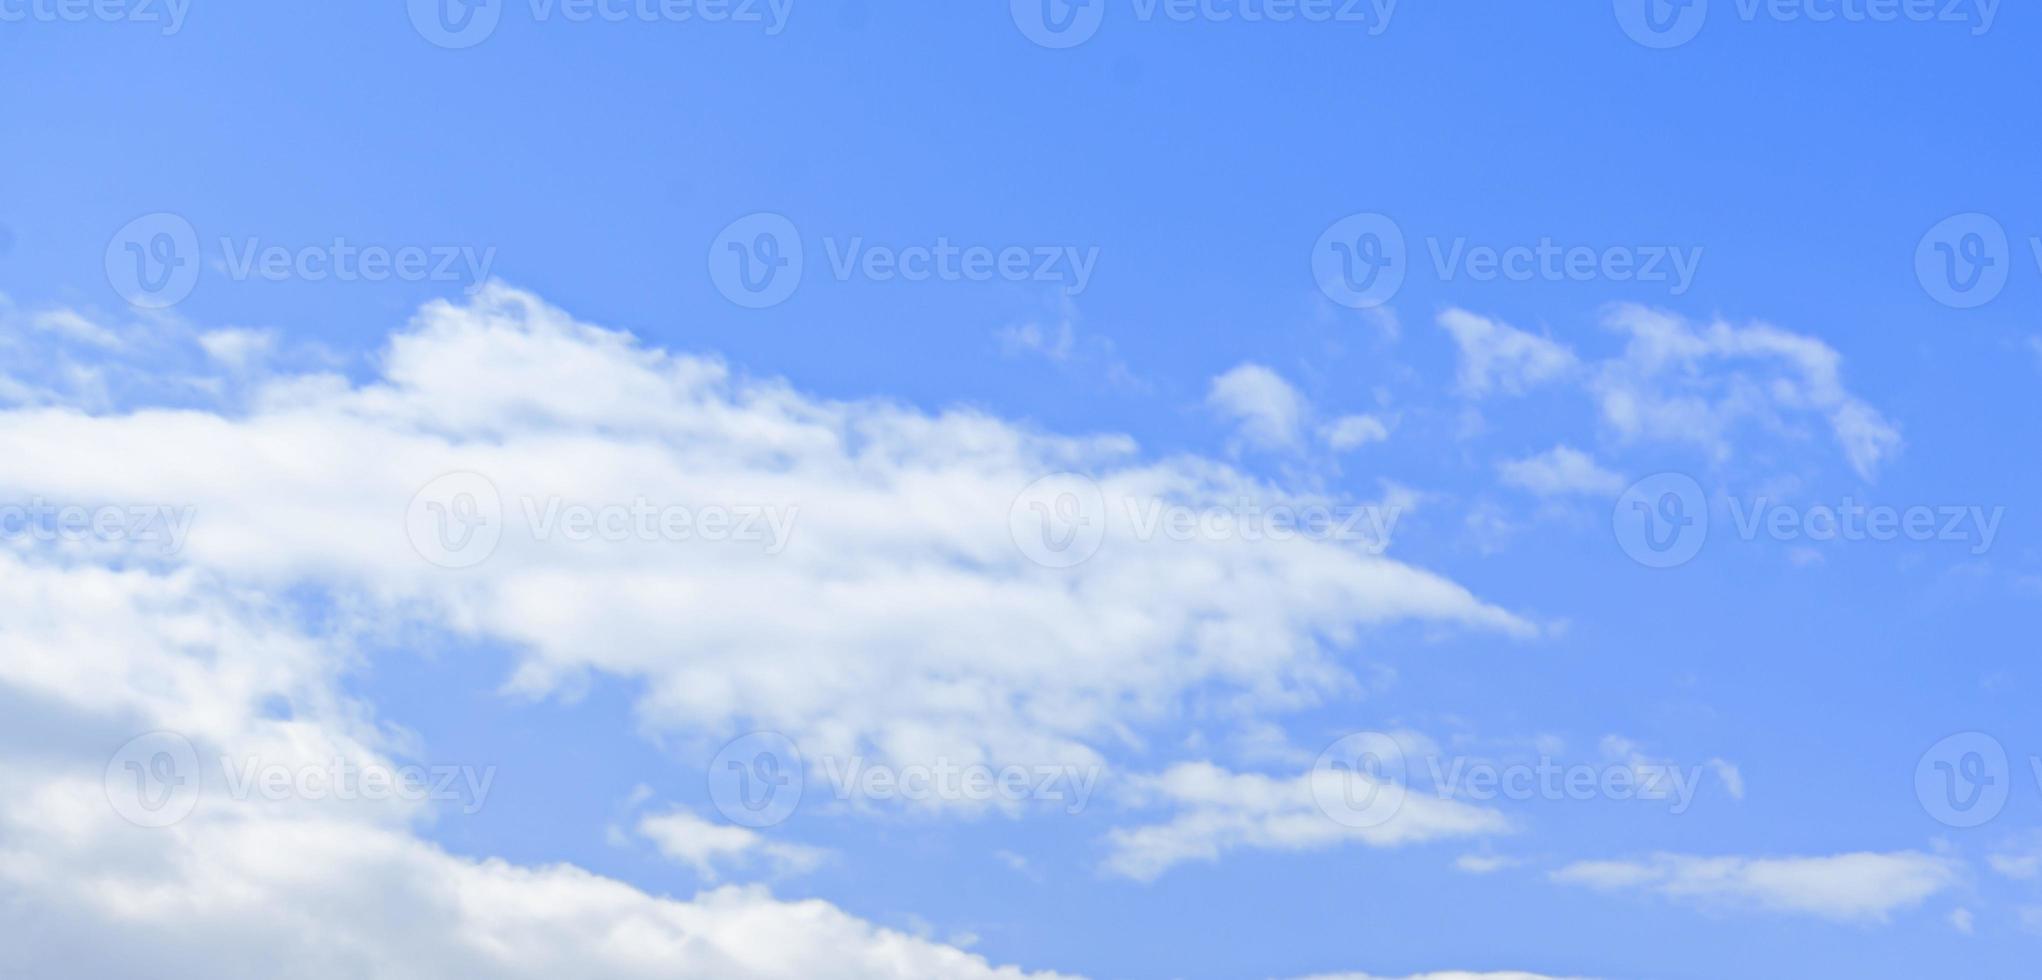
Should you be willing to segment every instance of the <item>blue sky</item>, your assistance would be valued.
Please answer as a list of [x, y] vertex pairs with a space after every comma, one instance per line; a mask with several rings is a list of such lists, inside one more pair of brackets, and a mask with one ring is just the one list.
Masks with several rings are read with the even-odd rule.
[[[886, 4], [584, 5], [501, 0], [459, 47], [434, 42], [431, 7], [128, 3], [108, 18], [49, 0], [0, 0], [0, 122], [0, 451], [5, 565], [0, 748], [28, 776], [0, 821], [0, 885], [8, 930], [48, 930], [0, 965], [94, 977], [150, 963], [172, 975], [505, 975], [969, 975], [1003, 966], [1097, 977], [1528, 976], [1607, 978], [2020, 976], [2042, 945], [2042, 752], [2032, 640], [2042, 587], [2036, 420], [2042, 368], [2042, 200], [2033, 192], [2035, 12], [1978, 0], [1419, 5]], [[492, 773], [486, 798], [342, 806], [299, 789], [251, 798], [217, 757], [302, 770], [324, 759]], [[955, 761], [1084, 780], [1002, 801], [835, 792], [830, 772], [850, 760], [902, 772]], [[121, 801], [134, 736], [166, 732], [208, 771], [190, 817], [143, 828]], [[731, 812], [727, 745], [753, 731], [796, 745], [801, 803], [760, 827]], [[1679, 798], [1494, 797], [1440, 773], [1527, 772], [1545, 762], [1595, 775], [1676, 774]], [[175, 549], [103, 532], [66, 536], [40, 504], [194, 515]], [[1241, 501], [1387, 521], [1388, 536], [1250, 540]], [[694, 523], [577, 538], [547, 505], [613, 515], [640, 503]], [[1382, 824], [1328, 811], [1326, 790], [1367, 784], [1405, 799]], [[732, 284], [735, 264], [801, 255], [801, 275], [763, 297]], [[1392, 256], [1395, 289], [1342, 289], [1342, 252]], [[786, 547], [710, 530], [707, 511], [790, 521]], [[1233, 519], [1176, 537], [1140, 527], [1150, 504]], [[321, 274], [367, 249], [422, 256], [415, 270]], [[483, 498], [484, 552], [429, 538]], [[1405, 760], [1402, 774], [1338, 757], [1358, 732]], [[1807, 533], [1849, 510], [1891, 533]], [[1070, 9], [1084, 35], [1043, 35], [1031, 16]], [[960, 257], [923, 278], [894, 270], [952, 246]], [[307, 873], [284, 875], [250, 853], [296, 853]], [[166, 260], [196, 277], [138, 290]], [[1096, 554], [1035, 547], [1070, 530]]]

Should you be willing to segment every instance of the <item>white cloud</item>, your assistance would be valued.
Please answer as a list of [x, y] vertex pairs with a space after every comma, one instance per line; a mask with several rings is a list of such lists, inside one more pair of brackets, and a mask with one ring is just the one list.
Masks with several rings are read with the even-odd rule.
[[1895, 912], [1918, 906], [1926, 899], [1959, 883], [1959, 867], [1950, 859], [1918, 852], [1893, 852], [1781, 858], [1705, 857], [1661, 853], [1643, 861], [1593, 861], [1571, 864], [1553, 873], [1553, 880], [1608, 891], [1647, 891], [1681, 901], [1751, 907], [1770, 912], [1804, 914], [1841, 922], [1885, 922]]
[[1573, 352], [1549, 339], [1528, 333], [1501, 322], [1458, 309], [1448, 309], [1437, 317], [1437, 323], [1451, 335], [1459, 351], [1458, 388], [1464, 395], [1481, 396], [1496, 392], [1518, 395], [1536, 386], [1563, 378], [1579, 367]]
[[2014, 850], [2007, 850], [1989, 855], [1987, 859], [1989, 867], [1998, 874], [2016, 880], [2032, 880], [2042, 875], [2042, 847], [2030, 847]]
[[1064, 370], [1084, 370], [1098, 373], [1110, 386], [1129, 391], [1144, 391], [1149, 386], [1135, 375], [1118, 353], [1116, 345], [1110, 338], [1096, 335], [1080, 335], [1077, 329], [1077, 311], [1066, 298], [1061, 304], [1053, 322], [1045, 324], [1042, 319], [1033, 319], [1003, 327], [994, 333], [1004, 355], [1010, 357], [1036, 356]]
[[1712, 758], [1706, 763], [1723, 783], [1727, 792], [1735, 799], [1740, 800], [1745, 799], [1745, 785], [1739, 766], [1721, 758]]
[[1469, 853], [1458, 856], [1453, 865], [1456, 870], [1469, 874], [1484, 875], [1491, 874], [1520, 865], [1521, 860], [1499, 856]]
[[1321, 438], [1335, 451], [1344, 452], [1359, 448], [1368, 444], [1387, 440], [1390, 434], [1388, 426], [1380, 419], [1372, 415], [1363, 414], [1342, 416], [1321, 427]]
[[113, 331], [72, 310], [60, 309], [41, 313], [31, 318], [32, 325], [39, 329], [53, 332], [68, 340], [89, 346], [107, 349], [117, 349], [125, 346], [125, 342]]
[[1265, 449], [1293, 448], [1300, 443], [1300, 428], [1305, 412], [1305, 403], [1301, 394], [1273, 370], [1258, 364], [1242, 364], [1213, 379], [1207, 397], [1207, 404], [1237, 426], [1241, 437], [1252, 446]]
[[[88, 978], [154, 975], [241, 978], [653, 977], [944, 976], [1019, 978], [975, 955], [873, 926], [821, 901], [782, 902], [760, 889], [728, 888], [674, 901], [565, 865], [530, 867], [453, 856], [414, 837], [409, 828], [431, 817], [426, 804], [398, 799], [233, 795], [229, 775], [245, 761], [286, 769], [389, 762], [418, 748], [376, 723], [370, 708], [339, 692], [354, 628], [301, 630], [277, 603], [192, 569], [106, 569], [64, 548], [28, 550], [11, 541], [0, 549], [0, 622], [8, 623], [8, 656], [0, 659], [0, 754], [9, 761], [10, 792], [0, 799], [0, 933], [12, 937], [0, 959], [11, 974]], [[123, 784], [108, 757], [136, 731], [179, 731], [192, 742], [198, 770], [175, 773], [199, 794], [183, 821], [155, 830], [127, 823], [112, 805]]]
[[227, 328], [204, 332], [196, 340], [209, 357], [229, 367], [238, 368], [248, 367], [270, 353], [277, 343], [274, 332], [241, 328]]
[[1601, 468], [1589, 454], [1561, 444], [1544, 453], [1517, 460], [1506, 460], [1497, 465], [1504, 482], [1543, 496], [1555, 496], [1569, 494], [1613, 495], [1622, 491], [1625, 482], [1620, 475]]
[[827, 856], [827, 852], [813, 847], [770, 840], [756, 831], [743, 827], [714, 823], [682, 808], [643, 817], [638, 824], [639, 834], [652, 841], [664, 856], [692, 867], [704, 881], [714, 883], [723, 873], [763, 865], [776, 875], [798, 874], [816, 868]]
[[1903, 445], [1899, 432], [1880, 412], [1844, 388], [1839, 353], [1821, 340], [1760, 323], [1738, 326], [1719, 320], [1700, 326], [1663, 311], [1625, 303], [1611, 308], [1602, 325], [1625, 338], [1625, 348], [1618, 356], [1584, 363], [1565, 345], [1462, 310], [1448, 310], [1438, 318], [1459, 348], [1458, 387], [1465, 395], [1520, 394], [1544, 384], [1573, 380], [1595, 400], [1603, 426], [1621, 441], [1693, 444], [1721, 462], [1734, 455], [1734, 437], [1749, 426], [1792, 437], [1799, 419], [1809, 415], [1824, 422], [1855, 472], [1869, 480]]
[[1876, 409], [1847, 392], [1841, 380], [1841, 356], [1823, 341], [1758, 322], [1739, 327], [1720, 320], [1699, 327], [1671, 314], [1633, 305], [1619, 305], [1606, 316], [1603, 325], [1627, 338], [1623, 356], [1597, 363], [1588, 386], [1597, 399], [1603, 420], [1621, 439], [1693, 443], [1721, 459], [1732, 455], [1732, 435], [1743, 425], [1754, 424], [1778, 431], [1790, 431], [1795, 416], [1809, 413], [1825, 420], [1854, 470], [1867, 479], [1902, 446], [1900, 434]]
[[1074, 327], [1067, 321], [1060, 322], [1052, 329], [1033, 321], [1003, 328], [995, 334], [1008, 355], [1031, 353], [1057, 363], [1068, 362], [1077, 348]]
[[[589, 672], [643, 681], [639, 710], [648, 727], [692, 736], [705, 761], [716, 740], [756, 727], [787, 732], [809, 757], [865, 755], [872, 762], [1099, 764], [1098, 746], [1171, 713], [1186, 694], [1209, 686], [1232, 691], [1244, 709], [1293, 707], [1352, 683], [1338, 658], [1373, 625], [1418, 620], [1528, 635], [1532, 627], [1443, 578], [1335, 541], [1176, 540], [1138, 536], [1122, 508], [1108, 509], [1101, 552], [1073, 570], [1037, 567], [1016, 547], [1007, 512], [1021, 489], [1048, 472], [1092, 472], [1108, 498], [1222, 506], [1245, 497], [1271, 502], [1307, 499], [1208, 460], [1139, 461], [1125, 437], [1059, 438], [966, 411], [932, 415], [881, 402], [834, 402], [803, 396], [781, 382], [736, 380], [721, 362], [642, 348], [631, 337], [578, 323], [524, 293], [491, 285], [466, 305], [430, 303], [380, 360], [381, 377], [359, 385], [330, 374], [277, 374], [220, 410], [154, 409], [90, 415], [63, 407], [0, 412], [0, 453], [38, 463], [0, 472], [0, 491], [22, 497], [169, 502], [198, 508], [180, 563], [196, 573], [272, 594], [307, 585], [336, 591], [365, 616], [441, 629], [514, 652], [513, 691], [537, 697], [566, 689]], [[554, 499], [595, 504], [759, 505], [799, 514], [790, 544], [778, 555], [745, 543], [539, 540], [521, 501]], [[401, 516], [419, 488], [454, 470], [486, 474], [503, 500], [502, 543], [485, 563], [457, 572], [434, 567], [414, 553]]]
[[1972, 935], [1975, 931], [1975, 919], [1973, 913], [1967, 908], [1960, 907], [1952, 910], [1947, 919], [1954, 930], [1966, 935]]
[[[395, 977], [1021, 977], [955, 948], [876, 927], [821, 901], [781, 902], [758, 888], [727, 888], [676, 901], [574, 868], [450, 855], [413, 834], [437, 810], [424, 802], [226, 796], [229, 767], [200, 772], [197, 810], [172, 828], [144, 831], [109, 808], [108, 756], [137, 731], [181, 732], [200, 758], [299, 768], [421, 760], [424, 747], [345, 692], [364, 650], [451, 634], [510, 652], [516, 693], [561, 692], [592, 670], [642, 683], [641, 723], [701, 749], [751, 724], [795, 733], [808, 749], [904, 759], [1090, 761], [1195, 690], [1226, 690], [1247, 717], [1351, 684], [1339, 661], [1372, 625], [1412, 620], [1528, 634], [1528, 625], [1443, 578], [1336, 543], [1148, 542], [1111, 523], [1105, 549], [1078, 570], [1042, 569], [1019, 555], [1006, 520], [1017, 491], [1044, 472], [1082, 467], [1113, 494], [1201, 502], [1286, 494], [1212, 461], [1139, 462], [1126, 438], [1051, 438], [969, 411], [932, 415], [884, 403], [814, 400], [773, 381], [737, 381], [720, 362], [644, 349], [627, 337], [576, 323], [525, 294], [490, 286], [467, 305], [432, 303], [389, 347], [370, 382], [305, 372], [179, 387], [178, 408], [131, 406], [160, 392], [109, 370], [93, 386], [29, 384], [37, 400], [0, 410], [0, 454], [34, 463], [0, 470], [0, 497], [192, 505], [199, 516], [183, 551], [169, 555], [129, 544], [0, 540], [1, 742], [12, 788], [0, 802], [0, 933], [21, 938], [0, 955], [9, 970], [39, 976]], [[781, 503], [802, 508], [796, 539], [777, 556], [740, 544], [538, 540], [518, 503], [526, 494], [593, 503]], [[462, 571], [433, 567], [414, 552], [402, 514], [418, 489], [451, 470], [488, 473], [503, 497], [502, 543], [490, 560]], [[661, 848], [714, 873], [748, 861], [795, 866], [810, 856], [670, 815], [642, 825]]]
[[1509, 833], [1511, 825], [1498, 811], [1416, 793], [1402, 793], [1401, 804], [1381, 822], [1359, 827], [1336, 820], [1320, 807], [1320, 799], [1338, 799], [1345, 780], [1360, 788], [1360, 795], [1372, 799], [1391, 791], [1360, 772], [1319, 768], [1288, 779], [1228, 771], [1204, 762], [1179, 764], [1158, 775], [1131, 778], [1130, 789], [1138, 799], [1175, 808], [1177, 814], [1166, 823], [1112, 830], [1107, 838], [1112, 851], [1104, 866], [1109, 872], [1141, 881], [1151, 881], [1179, 863], [1192, 860], [1213, 861], [1231, 850], [1248, 849], [1287, 851], [1314, 850], [1347, 843], [1392, 847], [1454, 837]]
[[1607, 735], [1600, 740], [1599, 747], [1606, 760], [1626, 764], [1640, 789], [1639, 796], [1644, 799], [1674, 799], [1677, 813], [1685, 812], [1699, 786], [1704, 766], [1715, 774], [1733, 799], [1743, 799], [1744, 787], [1741, 773], [1733, 763], [1715, 757], [1701, 766], [1682, 767], [1671, 759], [1649, 755], [1635, 741], [1616, 735]]

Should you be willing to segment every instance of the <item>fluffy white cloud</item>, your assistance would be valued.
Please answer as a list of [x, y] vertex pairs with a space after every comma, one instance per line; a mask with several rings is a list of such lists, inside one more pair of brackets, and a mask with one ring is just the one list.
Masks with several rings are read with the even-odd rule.
[[1568, 376], [1579, 366], [1573, 352], [1551, 339], [1524, 332], [1500, 321], [1482, 317], [1461, 309], [1448, 309], [1439, 315], [1436, 322], [1451, 335], [1459, 351], [1458, 386], [1463, 395], [1480, 396], [1496, 392], [1519, 395], [1530, 388]]
[[1342, 452], [1349, 451], [1371, 443], [1384, 441], [1389, 438], [1389, 428], [1382, 420], [1372, 415], [1343, 415], [1321, 427], [1321, 437], [1332, 450]]
[[1849, 392], [1842, 382], [1840, 354], [1821, 340], [1758, 322], [1741, 326], [1718, 320], [1700, 326], [1666, 312], [1626, 303], [1611, 308], [1602, 325], [1626, 341], [1620, 355], [1586, 363], [1563, 344], [1460, 309], [1442, 312], [1438, 323], [1453, 337], [1459, 352], [1459, 389], [1465, 395], [1520, 394], [1540, 385], [1564, 382], [1576, 384], [1595, 400], [1602, 423], [1619, 441], [1694, 444], [1719, 461], [1734, 455], [1734, 437], [1748, 426], [1793, 436], [1801, 416], [1813, 416], [1825, 423], [1854, 471], [1868, 479], [1902, 447], [1901, 435], [1881, 413]]
[[1609, 891], [1644, 890], [1683, 901], [1756, 907], [1764, 911], [1803, 914], [1844, 922], [1885, 922], [1894, 912], [1916, 907], [1932, 896], [1958, 884], [1960, 869], [1952, 859], [1918, 852], [1860, 853], [1829, 856], [1772, 858], [1716, 857], [1658, 854], [1645, 861], [1595, 861], [1574, 863], [1552, 873], [1555, 881]]
[[1841, 381], [1841, 356], [1823, 341], [1760, 323], [1738, 326], [1719, 320], [1700, 327], [1671, 314], [1633, 305], [1613, 307], [1603, 325], [1627, 339], [1622, 356], [1599, 363], [1589, 384], [1599, 403], [1603, 420], [1622, 438], [1694, 443], [1721, 458], [1731, 455], [1732, 434], [1742, 425], [1755, 424], [1776, 430], [1790, 430], [1795, 415], [1812, 414], [1825, 419], [1851, 466], [1868, 480], [1901, 446], [1900, 434], [1877, 410], [1848, 392]]
[[1726, 790], [1733, 799], [1742, 800], [1745, 796], [1745, 786], [1740, 767], [1730, 761], [1720, 758], [1712, 758], [1706, 763], [1724, 784]]
[[[193, 570], [104, 569], [69, 547], [27, 548], [13, 540], [0, 550], [0, 622], [7, 623], [8, 656], [0, 659], [0, 754], [8, 765], [10, 792], [0, 799], [0, 935], [0, 974], [27, 976], [391, 977], [794, 977], [799, 976], [1019, 978], [975, 955], [873, 926], [821, 901], [780, 902], [758, 889], [723, 889], [680, 902], [565, 866], [530, 867], [453, 856], [416, 838], [412, 828], [430, 815], [422, 802], [364, 794], [343, 799], [330, 784], [269, 794], [235, 782], [244, 765], [301, 774], [344, 761], [356, 771], [399, 759], [407, 740], [376, 723], [368, 707], [338, 693], [336, 675], [348, 661], [348, 630], [301, 630], [277, 603]], [[116, 749], [138, 731], [178, 731], [194, 752], [149, 793], [176, 786], [190, 812], [167, 827], [144, 827], [122, 817], [148, 817], [139, 786], [131, 796]]]
[[1561, 444], [1544, 453], [1517, 460], [1505, 460], [1497, 466], [1504, 482], [1543, 496], [1555, 496], [1569, 494], [1613, 495], [1622, 491], [1625, 482], [1622, 477], [1599, 466], [1591, 455]]
[[1967, 908], [1960, 907], [1952, 910], [1947, 919], [1954, 930], [1966, 935], [1972, 935], [1975, 931], [1975, 918], [1973, 913]]
[[[1152, 880], [1179, 863], [1194, 860], [1212, 861], [1235, 849], [1314, 850], [1351, 842], [1385, 848], [1454, 837], [1509, 833], [1510, 822], [1495, 810], [1393, 788], [1362, 772], [1319, 768], [1288, 778], [1227, 771], [1209, 763], [1185, 763], [1157, 775], [1131, 778], [1129, 787], [1138, 799], [1175, 808], [1176, 814], [1166, 823], [1113, 830], [1107, 839], [1112, 851], [1104, 866], [1109, 872], [1138, 880]], [[1351, 798], [1370, 801], [1349, 810], [1344, 803]], [[1365, 819], [1336, 819], [1357, 814]]]
[[812, 870], [828, 857], [827, 852], [808, 846], [771, 840], [748, 828], [712, 822], [684, 809], [643, 816], [637, 827], [639, 834], [652, 842], [664, 856], [692, 867], [703, 880], [712, 883], [729, 870], [762, 867], [774, 874], [794, 874]]
[[[245, 765], [302, 774], [341, 762], [357, 771], [418, 758], [420, 746], [343, 691], [364, 650], [449, 633], [509, 649], [522, 693], [551, 693], [592, 670], [642, 681], [641, 720], [708, 746], [748, 725], [782, 728], [813, 749], [903, 760], [1091, 761], [1196, 690], [1225, 689], [1246, 716], [1295, 704], [1351, 683], [1335, 656], [1373, 625], [1412, 619], [1524, 635], [1529, 626], [1445, 579], [1334, 541], [1146, 540], [1108, 511], [1099, 554], [1074, 570], [1037, 566], [1015, 543], [1008, 512], [1021, 488], [1048, 471], [1084, 469], [1111, 499], [1300, 501], [1211, 460], [1140, 461], [1127, 439], [1046, 437], [980, 414], [806, 398], [778, 382], [738, 380], [718, 361], [648, 350], [626, 336], [577, 323], [526, 294], [491, 286], [465, 305], [430, 304], [362, 382], [318, 371], [279, 374], [241, 357], [232, 375], [204, 375], [221, 348], [188, 334], [175, 372], [102, 361], [83, 374], [62, 358], [12, 360], [0, 412], [0, 499], [196, 508], [197, 523], [179, 552], [135, 539], [0, 537], [0, 748], [13, 788], [0, 803], [0, 934], [0, 974], [84, 976], [1021, 977], [957, 949], [879, 928], [823, 902], [779, 902], [761, 890], [728, 888], [677, 901], [565, 866], [527, 867], [449, 854], [416, 836], [435, 809], [420, 800], [253, 793], [236, 782]], [[760, 506], [800, 516], [784, 544], [537, 534], [552, 504], [635, 505]], [[194, 748], [196, 809], [172, 827], [149, 830], [122, 820], [108, 758], [136, 732], [175, 731]], [[405, 518], [416, 493], [454, 472], [486, 474], [496, 551], [472, 568], [435, 567]], [[639, 826], [664, 851], [711, 873], [747, 860], [795, 867], [814, 855], [669, 813]]]
[[1492, 874], [1522, 864], [1519, 860], [1500, 856], [1470, 853], [1458, 856], [1453, 865], [1455, 869], [1465, 873], [1481, 875]]
[[[325, 373], [273, 375], [228, 408], [88, 413], [60, 406], [0, 411], [0, 454], [33, 463], [0, 472], [0, 492], [16, 498], [166, 502], [197, 507], [181, 566], [271, 594], [306, 585], [334, 591], [364, 614], [419, 623], [506, 646], [519, 658], [513, 688], [541, 696], [594, 671], [644, 681], [640, 710], [649, 725], [712, 741], [754, 727], [787, 731], [809, 755], [919, 761], [1097, 764], [1096, 743], [1171, 712], [1181, 696], [1210, 685], [1232, 690], [1245, 707], [1294, 705], [1351, 683], [1327, 646], [1353, 644], [1370, 625], [1416, 619], [1526, 635], [1530, 626], [1443, 578], [1335, 541], [1180, 540], [1138, 534], [1128, 507], [1105, 508], [1099, 553], [1074, 569], [1043, 568], [1018, 549], [1008, 514], [1021, 490], [1044, 474], [1077, 468], [1094, 475], [1106, 501], [1165, 501], [1197, 507], [1311, 501], [1208, 460], [1139, 461], [1125, 437], [1046, 437], [970, 411], [929, 414], [886, 403], [819, 401], [773, 381], [736, 380], [721, 362], [646, 349], [627, 336], [578, 323], [526, 294], [493, 285], [465, 305], [434, 302], [388, 346], [378, 379], [359, 384]], [[782, 548], [737, 541], [581, 540], [540, 532], [554, 502], [612, 507], [761, 508], [794, 521]], [[488, 477], [479, 495], [501, 498], [500, 543], [489, 559], [465, 570], [434, 567], [414, 552], [403, 516], [419, 489], [460, 470]]]
[[1995, 852], [1987, 857], [1988, 866], [1996, 873], [2015, 880], [2032, 880], [2042, 876], [2042, 843], [2031, 838], [2022, 846], [2008, 848]]
[[1268, 449], [1296, 447], [1300, 440], [1300, 430], [1306, 407], [1304, 397], [1276, 372], [1262, 365], [1242, 364], [1213, 379], [1207, 395], [1208, 405], [1235, 424], [1244, 440], [1255, 447]]

